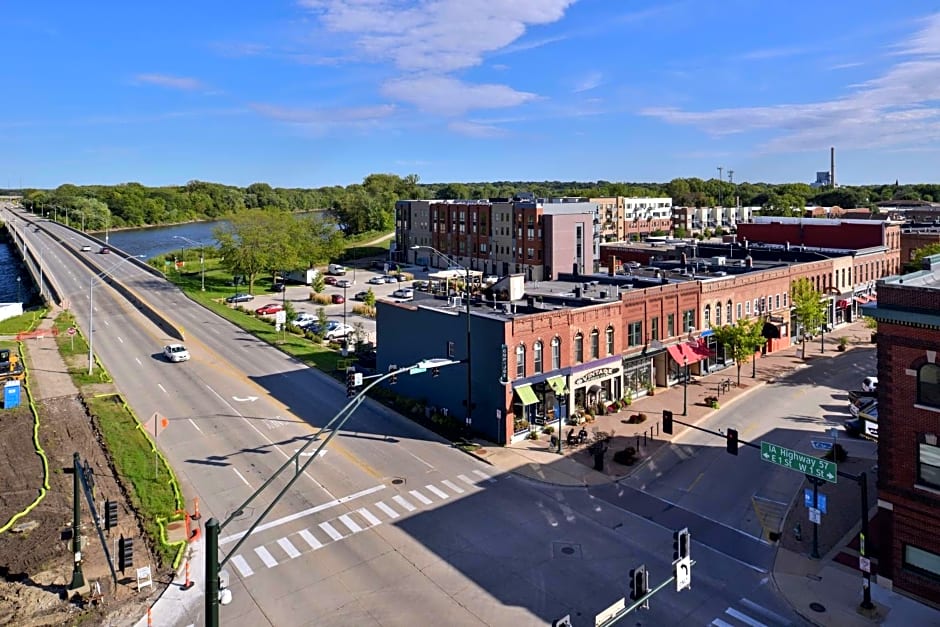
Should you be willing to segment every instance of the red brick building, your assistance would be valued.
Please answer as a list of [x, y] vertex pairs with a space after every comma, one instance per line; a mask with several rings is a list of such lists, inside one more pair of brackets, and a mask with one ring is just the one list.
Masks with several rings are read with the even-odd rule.
[[933, 244], [940, 243], [940, 227], [933, 227], [931, 228], [903, 228], [901, 236], [901, 251], [900, 255], [901, 263], [905, 264], [911, 261], [914, 253], [917, 249]]
[[940, 255], [928, 259], [929, 269], [878, 282], [878, 304], [865, 312], [878, 320], [878, 375], [879, 379], [878, 444], [878, 503], [884, 537], [874, 537], [879, 559], [879, 584], [940, 605], [940, 362], [937, 358], [940, 347]]

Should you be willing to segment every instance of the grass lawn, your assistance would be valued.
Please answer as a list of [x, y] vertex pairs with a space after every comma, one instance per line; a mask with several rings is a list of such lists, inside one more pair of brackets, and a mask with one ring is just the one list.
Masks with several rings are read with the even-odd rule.
[[44, 307], [27, 309], [23, 314], [0, 321], [0, 335], [14, 335], [20, 332], [33, 330], [38, 324], [41, 319], [46, 315], [47, 311]]

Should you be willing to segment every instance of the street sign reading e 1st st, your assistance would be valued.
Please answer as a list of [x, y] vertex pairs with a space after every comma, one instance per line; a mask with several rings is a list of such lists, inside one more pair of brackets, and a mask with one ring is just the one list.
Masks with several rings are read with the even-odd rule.
[[761, 441], [761, 458], [765, 461], [833, 483], [837, 483], [837, 467], [835, 463], [808, 455], [767, 442]]

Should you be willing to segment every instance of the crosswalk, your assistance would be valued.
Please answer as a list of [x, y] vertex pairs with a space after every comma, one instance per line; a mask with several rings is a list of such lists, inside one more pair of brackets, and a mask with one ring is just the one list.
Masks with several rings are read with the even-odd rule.
[[317, 523], [232, 557], [230, 562], [244, 578], [250, 577], [259, 569], [270, 569], [301, 556], [305, 553], [313, 552], [378, 526], [385, 520], [395, 520], [424, 508], [433, 506], [468, 493], [481, 490], [481, 483], [491, 483], [497, 480], [481, 470], [472, 470], [475, 479], [465, 474], [458, 474], [454, 480], [446, 479], [380, 500], [322, 522]]
[[734, 605], [727, 607], [721, 617], [717, 617], [709, 624], [713, 627], [738, 627], [744, 625], [751, 627], [787, 627], [793, 624], [790, 620], [746, 598], [741, 598]]

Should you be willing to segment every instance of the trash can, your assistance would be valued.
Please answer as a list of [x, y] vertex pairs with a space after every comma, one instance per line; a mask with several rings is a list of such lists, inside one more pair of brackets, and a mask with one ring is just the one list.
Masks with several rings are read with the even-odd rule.
[[20, 394], [21, 386], [19, 381], [15, 380], [6, 382], [4, 386], [4, 409], [10, 409], [18, 407], [20, 403]]

